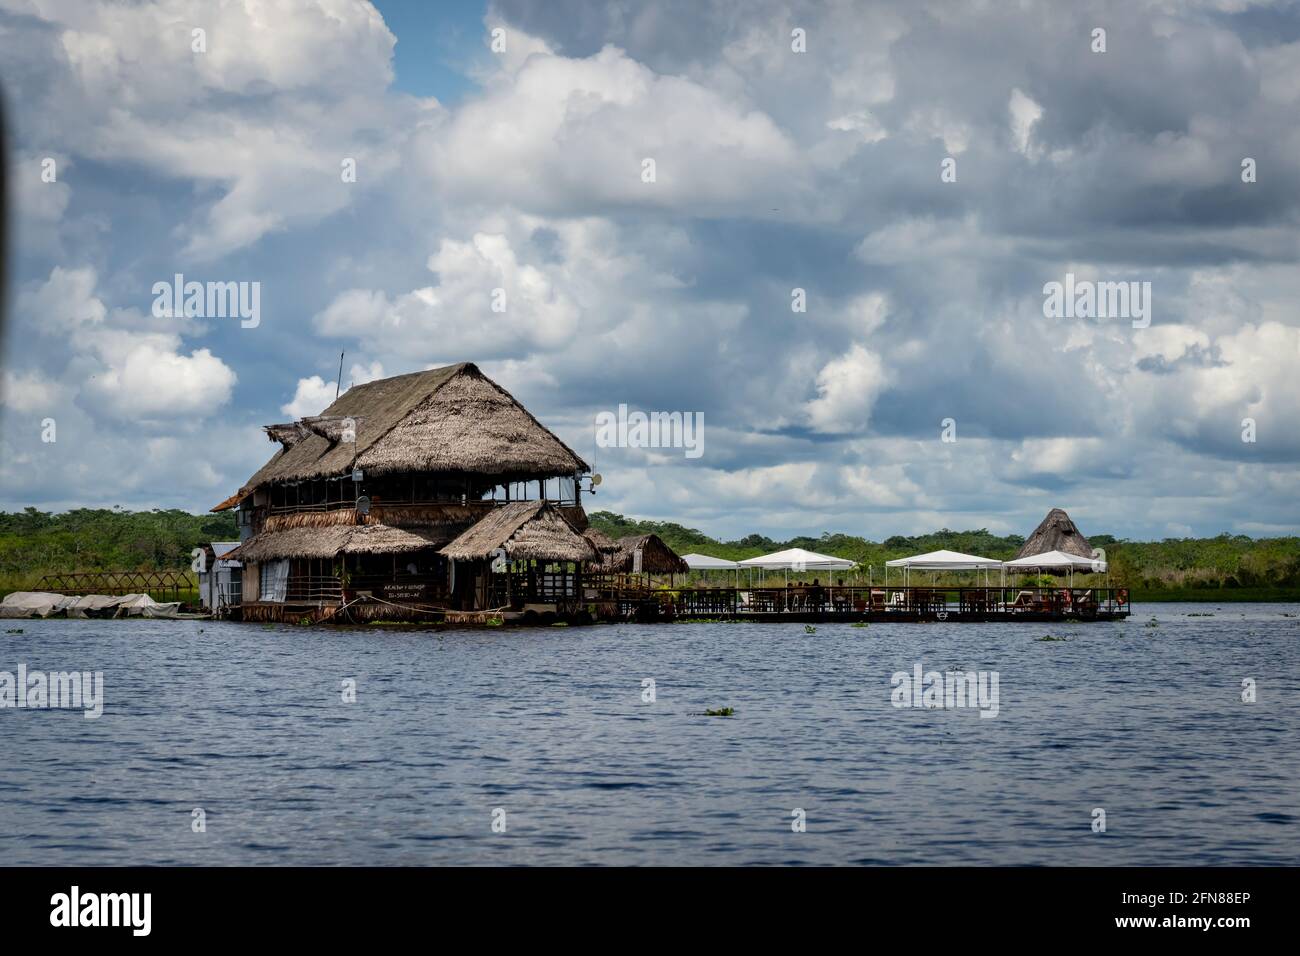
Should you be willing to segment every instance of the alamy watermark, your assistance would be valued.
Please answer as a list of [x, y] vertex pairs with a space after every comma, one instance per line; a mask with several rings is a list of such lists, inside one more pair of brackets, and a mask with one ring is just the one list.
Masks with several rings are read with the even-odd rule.
[[36, 671], [29, 672], [26, 664], [18, 664], [17, 675], [7, 671], [0, 671], [0, 708], [55, 709], [82, 709], [85, 719], [96, 719], [102, 715], [104, 700], [103, 690], [104, 684], [103, 673], [99, 671], [48, 672]]
[[157, 281], [150, 290], [154, 296], [152, 315], [157, 318], [191, 317], [196, 318], [240, 318], [242, 328], [256, 328], [260, 323], [260, 281], [185, 281], [183, 274], [177, 272], [171, 281]]
[[997, 717], [999, 710], [999, 673], [995, 671], [924, 671], [922, 663], [914, 664], [913, 673], [898, 671], [891, 676], [891, 702], [895, 708], [913, 707], [935, 709], [979, 708], [981, 718]]
[[151, 893], [105, 893], [81, 892], [79, 886], [73, 884], [68, 893], [56, 893], [50, 898], [51, 911], [49, 919], [51, 926], [58, 928], [97, 927], [123, 927], [131, 929], [133, 935], [139, 937], [148, 936], [151, 931]]
[[1074, 273], [1067, 273], [1064, 283], [1052, 281], [1043, 286], [1044, 301], [1042, 314], [1049, 318], [1119, 318], [1132, 319], [1132, 328], [1148, 328], [1151, 322], [1151, 281], [1123, 281], [1096, 282], [1089, 280], [1076, 280]]
[[704, 450], [704, 417], [702, 412], [646, 412], [628, 409], [627, 404], [619, 404], [617, 412], [605, 411], [598, 413], [595, 420], [597, 445], [602, 448], [682, 448], [687, 459], [701, 458]]

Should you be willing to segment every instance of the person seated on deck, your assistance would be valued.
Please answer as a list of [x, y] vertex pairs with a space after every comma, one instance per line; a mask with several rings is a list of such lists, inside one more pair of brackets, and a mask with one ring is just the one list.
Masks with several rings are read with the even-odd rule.
[[814, 579], [808, 593], [808, 602], [812, 609], [819, 610], [822, 606], [824, 602], [824, 591], [820, 584], [818, 579]]

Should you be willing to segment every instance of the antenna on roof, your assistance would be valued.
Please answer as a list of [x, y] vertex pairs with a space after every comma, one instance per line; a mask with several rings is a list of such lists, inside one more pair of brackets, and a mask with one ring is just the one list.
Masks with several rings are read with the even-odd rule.
[[344, 354], [341, 350], [340, 357], [339, 370], [338, 377], [336, 381], [336, 401], [339, 396], [339, 391], [341, 384], [341, 377]]

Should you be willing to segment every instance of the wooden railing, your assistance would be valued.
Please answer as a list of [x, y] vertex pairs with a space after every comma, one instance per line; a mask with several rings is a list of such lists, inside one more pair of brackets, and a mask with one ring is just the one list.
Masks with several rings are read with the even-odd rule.
[[1112, 616], [1130, 613], [1126, 588], [1060, 587], [899, 588], [822, 586], [777, 588], [587, 588], [587, 600], [619, 604], [620, 609], [634, 611], [656, 601], [665, 615], [676, 617], [740, 617], [790, 614], [856, 618], [866, 615], [906, 618], [1005, 618], [1047, 616], [1087, 619], [1101, 614]]
[[[485, 511], [493, 507], [515, 502], [508, 502], [503, 499], [476, 499], [472, 498], [464, 500], [459, 496], [431, 500], [394, 498], [390, 496], [376, 495], [371, 497], [372, 508], [390, 507], [397, 508], [453, 506], [472, 506], [481, 505]], [[266, 510], [269, 514], [275, 515], [308, 512], [324, 512], [353, 509], [356, 505], [355, 498], [346, 500], [310, 503], [279, 504], [267, 506]], [[545, 499], [551, 504], [557, 507], [575, 507], [578, 503], [571, 499]]]
[[88, 594], [100, 594], [117, 596], [135, 593], [144, 593], [155, 597], [162, 596], [174, 601], [181, 601], [181, 593], [194, 589], [197, 583], [185, 572], [170, 570], [134, 571], [70, 572], [46, 574], [36, 583], [36, 590], [67, 595]]
[[343, 593], [341, 581], [337, 576], [327, 575], [300, 575], [290, 574], [287, 583], [284, 603], [289, 604], [299, 603], [308, 604], [341, 602]]

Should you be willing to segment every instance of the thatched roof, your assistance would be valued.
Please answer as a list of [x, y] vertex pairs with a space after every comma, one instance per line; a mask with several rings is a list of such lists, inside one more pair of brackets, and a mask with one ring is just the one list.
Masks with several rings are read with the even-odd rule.
[[271, 441], [280, 442], [286, 449], [292, 447], [307, 436], [309, 432], [301, 422], [286, 423], [267, 425], [263, 427]]
[[1025, 557], [1055, 550], [1091, 559], [1094, 549], [1081, 533], [1064, 510], [1057, 508], [1053, 508], [1016, 553], [1015, 558]]
[[633, 573], [635, 566], [635, 552], [641, 550], [641, 569], [642, 573], [659, 574], [682, 573], [689, 571], [689, 565], [655, 534], [620, 537], [615, 543], [618, 547], [617, 551], [605, 557], [600, 569], [617, 573]]
[[472, 560], [487, 559], [498, 549], [504, 549], [510, 560], [524, 560], [589, 562], [597, 559], [597, 551], [588, 540], [575, 530], [559, 510], [543, 501], [510, 502], [499, 506], [441, 550], [440, 554], [456, 560]]
[[[284, 445], [241, 489], [245, 493], [271, 482], [305, 480], [348, 474], [355, 465], [371, 476], [400, 471], [463, 472], [515, 479], [572, 475], [590, 470], [587, 464], [521, 406], [511, 395], [468, 362], [457, 365], [373, 381], [349, 389], [320, 415], [285, 425], [267, 426], [268, 436]], [[355, 422], [355, 443], [340, 442], [344, 418]]]
[[368, 525], [337, 525], [330, 527], [298, 527], [275, 531], [262, 531], [225, 556], [225, 560], [238, 560], [245, 563], [287, 558], [331, 559], [341, 554], [374, 554], [407, 553], [444, 544], [448, 539], [448, 535], [425, 529], [404, 529], [372, 524]]
[[449, 541], [479, 520], [494, 506], [489, 502], [472, 504], [400, 505], [374, 505], [368, 514], [362, 514], [351, 508], [342, 508], [326, 511], [304, 511], [270, 515], [265, 522], [262, 531], [278, 531], [300, 528], [322, 528], [343, 525], [384, 525], [406, 528], [435, 529], [445, 534], [444, 541]]
[[617, 542], [599, 529], [589, 526], [582, 534], [600, 554], [611, 554], [620, 550]]

